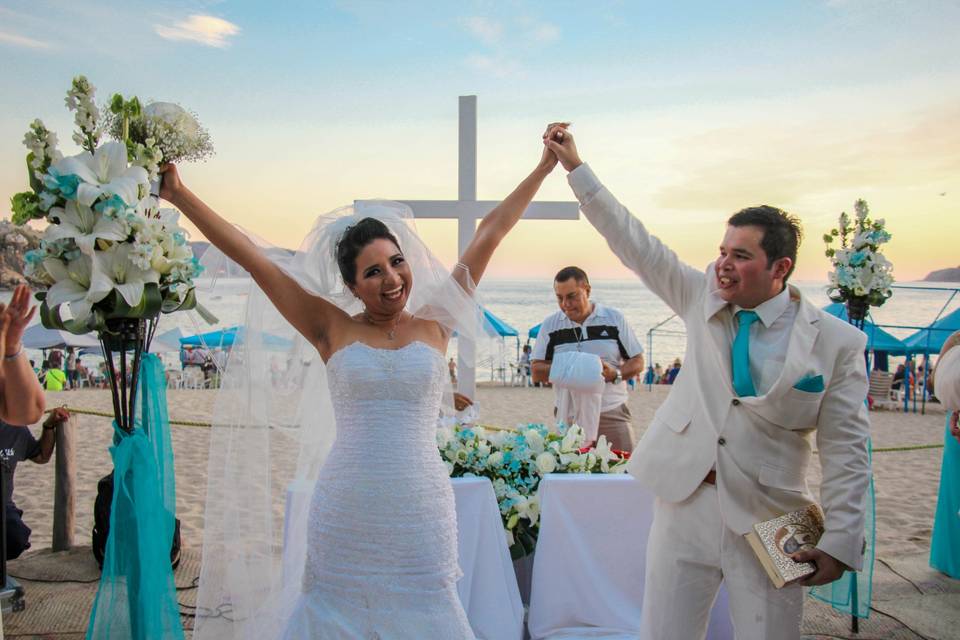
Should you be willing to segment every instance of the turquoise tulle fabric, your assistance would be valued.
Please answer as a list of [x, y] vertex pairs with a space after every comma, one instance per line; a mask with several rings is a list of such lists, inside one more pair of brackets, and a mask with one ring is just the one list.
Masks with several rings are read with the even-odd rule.
[[139, 414], [133, 433], [129, 435], [114, 424], [114, 445], [110, 450], [114, 465], [114, 486], [110, 527], [101, 579], [86, 635], [87, 640], [139, 640], [180, 639], [184, 637], [179, 615], [170, 560], [170, 552], [175, 523], [175, 495], [172, 450], [167, 412], [164, 369], [158, 357], [149, 353], [142, 361], [138, 391], [140, 395]]
[[939, 493], [935, 516], [931, 543], [930, 566], [956, 579], [960, 579], [960, 512], [960, 449], [960, 445], [950, 433], [949, 428], [950, 415], [948, 412], [942, 462]]
[[[868, 618], [872, 601], [872, 584], [875, 556], [875, 516], [876, 504], [873, 478], [871, 477], [867, 499], [868, 500], [865, 527], [865, 550], [862, 570], [858, 572], [845, 572], [836, 582], [811, 588], [809, 595], [830, 605], [838, 611], [861, 618]], [[872, 438], [868, 443], [868, 454], [872, 465]]]

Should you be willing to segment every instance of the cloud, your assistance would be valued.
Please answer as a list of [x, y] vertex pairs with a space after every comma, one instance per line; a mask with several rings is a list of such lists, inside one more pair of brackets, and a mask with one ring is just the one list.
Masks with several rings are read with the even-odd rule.
[[466, 64], [477, 71], [488, 73], [496, 77], [503, 78], [514, 78], [523, 76], [523, 72], [520, 65], [502, 56], [494, 56], [479, 54], [475, 54], [467, 57]]
[[37, 50], [43, 50], [52, 49], [52, 44], [37, 40], [24, 36], [0, 31], [0, 43], [8, 44], [19, 47]]
[[165, 39], [177, 41], [183, 40], [196, 42], [204, 45], [219, 48], [225, 48], [229, 46], [228, 38], [234, 36], [240, 32], [240, 27], [228, 21], [214, 16], [194, 14], [172, 26], [155, 25], [154, 29], [157, 34]]
[[544, 44], [556, 41], [560, 36], [560, 29], [555, 25], [548, 23], [547, 23], [536, 26], [530, 33], [530, 38], [536, 42]]
[[473, 16], [462, 19], [463, 24], [470, 33], [484, 44], [488, 46], [494, 46], [500, 42], [503, 34], [504, 29], [502, 24], [498, 22], [482, 16]]

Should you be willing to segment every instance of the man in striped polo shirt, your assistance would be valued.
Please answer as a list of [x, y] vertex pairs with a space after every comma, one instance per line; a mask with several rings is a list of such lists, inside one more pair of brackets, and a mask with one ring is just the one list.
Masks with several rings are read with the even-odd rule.
[[605, 384], [602, 396], [598, 436], [604, 434], [615, 450], [633, 451], [634, 441], [627, 399], [626, 381], [643, 370], [643, 349], [621, 311], [590, 300], [591, 287], [586, 273], [579, 267], [571, 266], [560, 270], [555, 277], [554, 288], [560, 310], [543, 320], [532, 356], [532, 377], [534, 382], [545, 382], [549, 379], [551, 362], [555, 353], [578, 351], [596, 355], [601, 359]]

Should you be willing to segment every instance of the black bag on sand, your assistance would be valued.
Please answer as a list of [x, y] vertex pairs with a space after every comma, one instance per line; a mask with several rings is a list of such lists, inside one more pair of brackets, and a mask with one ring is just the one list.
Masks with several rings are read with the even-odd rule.
[[[110, 514], [113, 494], [114, 476], [112, 471], [107, 475], [100, 479], [97, 486], [97, 494], [94, 505], [94, 527], [92, 531], [92, 550], [99, 567], [102, 571], [105, 549], [110, 527]], [[175, 571], [180, 562], [181, 550], [181, 543], [180, 520], [175, 518], [175, 526], [170, 555], [172, 567]]]

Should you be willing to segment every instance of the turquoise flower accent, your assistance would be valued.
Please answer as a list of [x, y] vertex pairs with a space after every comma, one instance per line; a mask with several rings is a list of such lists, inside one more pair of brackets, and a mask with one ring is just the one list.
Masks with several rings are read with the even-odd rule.
[[130, 207], [118, 195], [114, 194], [108, 198], [103, 199], [96, 203], [93, 208], [98, 212], [105, 216], [114, 218], [119, 217], [121, 214], [125, 214], [129, 222], [135, 219], [135, 214], [130, 213]]
[[81, 181], [77, 175], [70, 173], [61, 173], [54, 167], [50, 167], [47, 174], [43, 177], [44, 186], [50, 191], [59, 192], [66, 200], [71, 200], [76, 198], [78, 188]]

